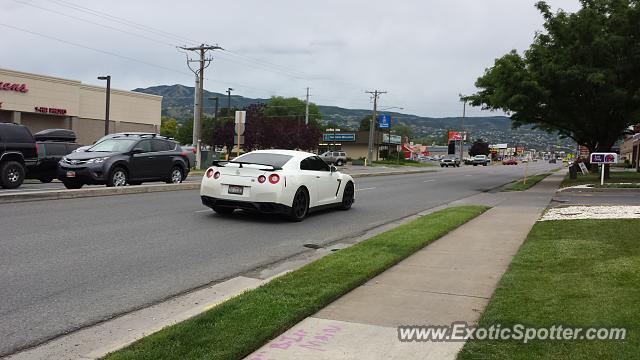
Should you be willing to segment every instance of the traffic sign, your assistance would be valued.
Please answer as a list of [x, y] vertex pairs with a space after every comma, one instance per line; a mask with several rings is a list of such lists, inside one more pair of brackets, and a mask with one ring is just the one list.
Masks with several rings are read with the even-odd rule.
[[391, 117], [388, 115], [378, 115], [378, 120], [379, 128], [383, 129], [390, 128], [391, 124]]
[[244, 124], [245, 122], [246, 115], [246, 111], [236, 111], [235, 114], [235, 123], [238, 124]]

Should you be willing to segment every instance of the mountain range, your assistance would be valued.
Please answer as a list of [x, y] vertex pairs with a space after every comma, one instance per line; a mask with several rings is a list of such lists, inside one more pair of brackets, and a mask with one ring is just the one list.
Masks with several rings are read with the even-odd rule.
[[[396, 112], [384, 112], [392, 117], [393, 121], [397, 121], [410, 127], [414, 138], [438, 138], [451, 129], [459, 130], [464, 119], [464, 127], [468, 132], [471, 139], [481, 138], [491, 143], [507, 143], [511, 146], [523, 146], [540, 150], [559, 149], [572, 150], [576, 147], [569, 139], [559, 139], [557, 135], [526, 127], [512, 129], [510, 117], [503, 116], [467, 117], [463, 119], [459, 117], [452, 117], [434, 118]], [[194, 88], [177, 84], [175, 85], [161, 85], [144, 88], [138, 88], [133, 91], [163, 96], [162, 105], [162, 115], [172, 117], [181, 123], [193, 117]], [[317, 105], [322, 115], [322, 122], [326, 124], [334, 122], [342, 128], [358, 129], [361, 119], [371, 114], [372, 109], [348, 109], [335, 106]], [[269, 99], [255, 98], [249, 98], [238, 95], [230, 95], [212, 92], [205, 90], [203, 97], [204, 101], [203, 111], [206, 116], [214, 116], [215, 102], [212, 98], [219, 98], [219, 109], [230, 107], [235, 108], [243, 108], [252, 104], [266, 104]]]

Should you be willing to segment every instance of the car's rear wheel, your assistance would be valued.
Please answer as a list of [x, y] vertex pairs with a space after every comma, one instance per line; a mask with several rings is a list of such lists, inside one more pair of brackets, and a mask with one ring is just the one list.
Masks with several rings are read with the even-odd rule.
[[343, 164], [343, 160], [339, 159], [336, 161], [336, 165], [338, 166], [342, 166]]
[[342, 202], [341, 203], [339, 207], [340, 210], [346, 210], [350, 209], [354, 201], [354, 185], [352, 182], [348, 182], [344, 189]]
[[166, 183], [175, 183], [173, 184], [181, 183], [183, 179], [183, 173], [182, 169], [178, 166], [174, 166], [171, 170], [170, 174], [167, 180], [166, 179]]
[[63, 180], [63, 185], [64, 183], [65, 188], [70, 189], [79, 189], [84, 185], [82, 182], [75, 180]]
[[215, 212], [224, 215], [228, 215], [233, 213], [235, 209], [234, 208], [226, 207], [214, 206], [213, 209]]
[[19, 187], [23, 183], [25, 176], [25, 171], [24, 166], [20, 163], [16, 161], [7, 161], [0, 166], [0, 185], [4, 188], [12, 189]]
[[126, 186], [128, 182], [128, 176], [127, 171], [120, 167], [115, 167], [111, 172], [107, 180], [107, 186], [110, 187], [115, 187]]
[[299, 188], [296, 193], [294, 197], [292, 205], [288, 215], [289, 220], [297, 222], [302, 221], [306, 216], [308, 212], [309, 206], [309, 197], [307, 191], [303, 188]]

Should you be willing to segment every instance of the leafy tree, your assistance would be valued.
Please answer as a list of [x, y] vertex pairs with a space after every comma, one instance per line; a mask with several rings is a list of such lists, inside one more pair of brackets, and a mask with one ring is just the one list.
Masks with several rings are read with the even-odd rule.
[[[287, 98], [276, 96], [269, 99], [266, 106], [263, 111], [265, 117], [279, 118], [292, 120], [293, 121], [300, 121], [304, 124], [305, 116], [306, 102], [296, 98]], [[320, 129], [320, 120], [322, 119], [322, 115], [317, 105], [313, 103], [309, 103], [309, 125]]]
[[407, 137], [411, 138], [412, 134], [412, 131], [410, 127], [404, 124], [400, 123], [395, 123], [397, 124], [392, 125], [391, 129], [394, 134], [399, 135], [403, 138]]
[[165, 136], [171, 138], [176, 138], [177, 132], [177, 123], [176, 119], [164, 116], [161, 117], [160, 135]]
[[193, 134], [193, 118], [192, 118], [185, 121], [182, 125], [178, 126], [175, 139], [181, 144], [184, 145], [192, 144]]
[[[370, 122], [372, 118], [372, 115], [367, 115], [361, 119], [359, 129], [361, 131], [369, 131], [370, 127]], [[379, 128], [379, 126], [378, 122], [374, 121], [375, 129], [378, 130]]]
[[504, 110], [511, 115], [514, 128], [526, 124], [573, 139], [593, 151], [608, 151], [620, 137], [626, 127], [637, 122], [640, 111], [640, 28], [640, 2], [636, 0], [580, 0], [581, 9], [575, 13], [568, 13], [561, 10], [554, 13], [546, 2], [542, 1], [535, 4], [545, 20], [544, 30], [536, 35], [533, 43], [522, 56], [514, 50], [498, 59], [475, 83], [480, 91], [468, 98], [473, 105], [493, 110]]
[[490, 152], [489, 144], [482, 139], [478, 137], [475, 141], [470, 148], [468, 152], [470, 156], [481, 155], [485, 155], [489, 156]]
[[284, 149], [293, 149], [312, 150], [317, 148], [321, 135], [320, 129], [310, 122], [307, 126], [304, 122], [294, 122], [288, 117], [270, 117], [266, 115], [268, 107], [260, 105], [252, 105], [247, 108], [245, 135], [245, 143], [244, 148], [248, 150], [277, 148]]

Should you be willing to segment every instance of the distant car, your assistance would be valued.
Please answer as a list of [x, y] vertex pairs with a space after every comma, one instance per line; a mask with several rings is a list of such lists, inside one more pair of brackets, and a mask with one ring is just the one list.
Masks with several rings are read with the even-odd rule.
[[347, 163], [347, 156], [345, 152], [343, 151], [328, 151], [318, 156], [326, 162], [330, 164], [334, 164], [337, 166], [341, 166]]
[[451, 166], [454, 167], [458, 167], [460, 166], [460, 162], [459, 158], [455, 157], [443, 157], [440, 161], [440, 166], [443, 167], [447, 167]]
[[315, 154], [289, 150], [259, 150], [242, 155], [230, 161], [215, 161], [213, 166], [207, 169], [202, 181], [200, 191], [202, 203], [220, 214], [231, 214], [234, 210], [239, 209], [270, 213], [283, 214], [293, 221], [302, 221], [310, 211], [333, 207], [344, 210], [350, 209], [355, 199], [354, 179], [350, 176], [337, 171], [336, 167], [329, 165]]
[[13, 189], [21, 186], [26, 176], [28, 167], [37, 166], [38, 160], [38, 147], [34, 138], [28, 128], [23, 125], [11, 123], [4, 123], [0, 122], [0, 187], [9, 189]]
[[489, 164], [490, 160], [486, 155], [476, 155], [472, 158], [472, 162], [473, 166], [481, 165], [486, 166]]
[[58, 178], [68, 189], [77, 189], [86, 184], [105, 184], [110, 187], [114, 186], [137, 185], [147, 181], [164, 181], [168, 183], [180, 183], [185, 179], [189, 172], [187, 153], [181, 149], [176, 142], [157, 135], [126, 135], [117, 136], [100, 141], [85, 151], [72, 153], [66, 156], [58, 164]]
[[519, 163], [514, 159], [506, 159], [502, 161], [502, 164], [505, 165], [516, 165]]
[[190, 168], [195, 166], [195, 162], [197, 151], [197, 147], [192, 145], [184, 145], [186, 146], [181, 146], [182, 150], [186, 151], [187, 152], [187, 156], [189, 160], [189, 164]]

